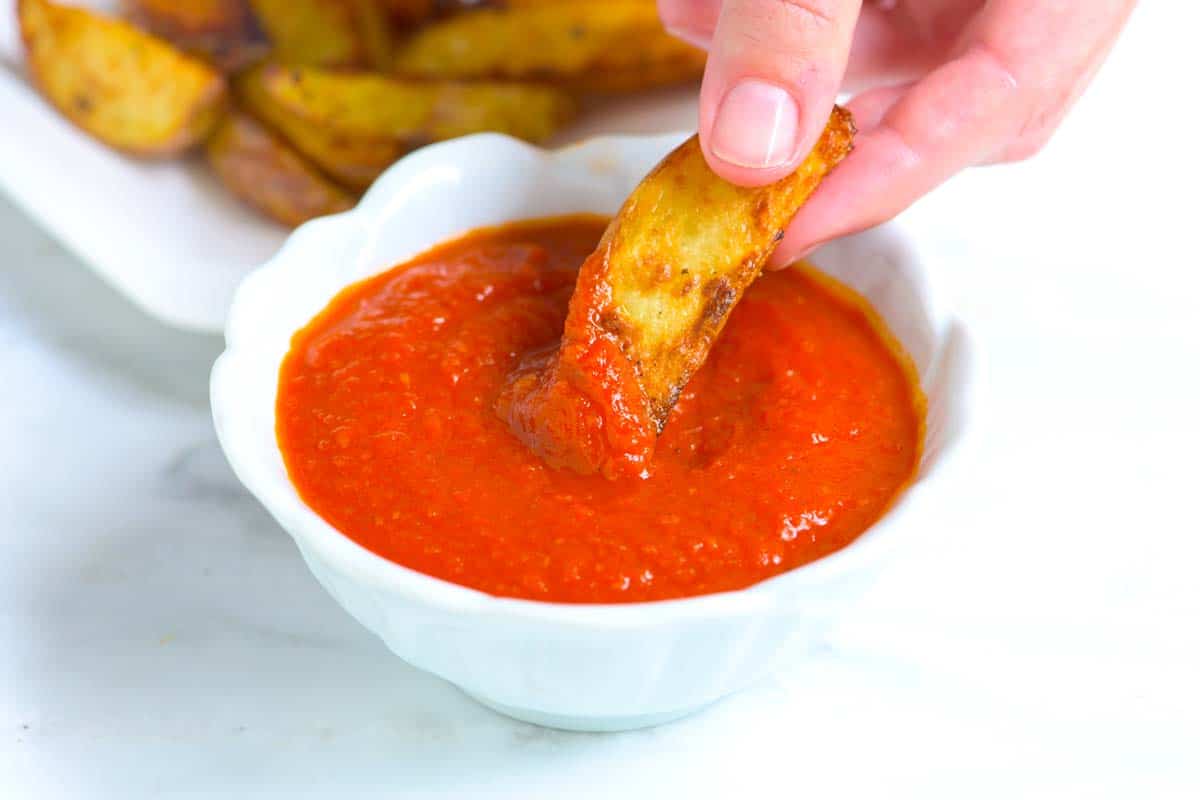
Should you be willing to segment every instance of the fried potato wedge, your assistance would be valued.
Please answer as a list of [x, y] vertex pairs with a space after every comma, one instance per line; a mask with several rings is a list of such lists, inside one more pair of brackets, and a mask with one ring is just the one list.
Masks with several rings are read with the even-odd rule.
[[335, 67], [371, 67], [390, 71], [392, 56], [390, 21], [383, 0], [251, 0], [255, 14], [274, 47], [274, 56], [287, 64]]
[[143, 25], [154, 33], [169, 39], [201, 34], [229, 34], [239, 32], [251, 22], [248, 9], [243, 0], [124, 0], [123, 4], [126, 14], [135, 24]]
[[401, 81], [377, 75], [332, 72], [320, 69], [265, 64], [242, 75], [235, 82], [236, 94], [249, 110], [280, 132], [300, 151], [334, 179], [351, 188], [362, 189], [399, 157], [418, 146], [471, 133], [494, 130], [536, 142], [549, 136], [571, 117], [575, 106], [570, 96], [554, 89], [532, 86], [481, 83], [466, 85]]
[[127, 17], [139, 27], [169, 41], [184, 51], [201, 57], [227, 72], [235, 71], [263, 57], [266, 52], [266, 43], [258, 33], [246, 0], [124, 0], [123, 5]]
[[390, 72], [394, 59], [394, 48], [392, 22], [385, 0], [352, 0], [351, 4], [354, 12], [356, 26], [363, 53], [364, 63], [373, 69], [382, 72]]
[[786, 226], [829, 171], [851, 151], [854, 129], [850, 113], [837, 107], [814, 150], [793, 175], [767, 187], [741, 188], [718, 178], [708, 167], [695, 137], [673, 152], [635, 189], [605, 235], [599, 250], [604, 256], [590, 260], [584, 270], [596, 270], [595, 281], [612, 289], [601, 317], [606, 328], [620, 336], [623, 351], [637, 362], [640, 380], [657, 425], [662, 427], [684, 384], [703, 361], [742, 292], [758, 275], [782, 236]]
[[225, 83], [219, 72], [201, 61], [182, 54], [167, 43], [127, 23], [44, 0], [18, 0], [18, 16], [30, 74], [45, 97], [75, 124], [112, 147], [143, 156], [168, 156], [185, 150], [206, 136], [219, 117], [225, 100]]
[[404, 27], [411, 27], [422, 23], [436, 15], [447, 4], [447, 0], [382, 0], [383, 5], [393, 21], [398, 25]]
[[496, 79], [538, 81], [584, 91], [627, 91], [689, 80], [701, 76], [706, 54], [666, 33], [662, 27], [654, 5], [636, 0], [616, 0], [604, 3], [564, 3], [525, 8], [483, 10], [457, 15], [421, 29], [399, 48], [396, 59], [396, 72], [416, 77], [451, 79]]
[[730, 313], [784, 235], [784, 228], [824, 178], [851, 150], [854, 128], [849, 112], [836, 107], [816, 147], [794, 174], [768, 187], [742, 188], [723, 181], [708, 168], [695, 136], [671, 153], [633, 191], [580, 271], [558, 351], [531, 355], [512, 375], [496, 406], [513, 431], [551, 464], [584, 473], [599, 471], [610, 477], [642, 474], [653, 452], [654, 443], [687, 381], [704, 361]]
[[238, 110], [225, 116], [206, 144], [207, 159], [224, 184], [243, 201], [284, 225], [295, 226], [313, 218], [346, 210], [353, 206], [355, 199], [350, 193], [333, 183], [307, 162], [282, 139], [249, 115]]

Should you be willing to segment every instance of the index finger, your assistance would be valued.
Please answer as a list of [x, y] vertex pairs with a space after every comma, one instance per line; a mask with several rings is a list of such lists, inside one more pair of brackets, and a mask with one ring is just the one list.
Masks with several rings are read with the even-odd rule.
[[862, 94], [849, 104], [861, 129], [854, 151], [830, 177], [790, 227], [773, 263], [786, 265], [820, 242], [877, 224], [896, 215], [954, 173], [1005, 154], [1011, 144], [1031, 134], [1047, 136], [1041, 129], [1075, 99], [1118, 33], [1134, 4], [1131, 0], [1109, 0], [1088, 4], [1066, 4], [1045, 0], [1010, 0], [984, 10], [963, 35], [956, 57], [911, 86], [880, 89]]

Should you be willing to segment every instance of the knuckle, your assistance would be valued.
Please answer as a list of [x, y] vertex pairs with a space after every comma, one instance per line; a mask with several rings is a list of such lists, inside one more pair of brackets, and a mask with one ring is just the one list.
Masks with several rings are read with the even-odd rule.
[[1017, 138], [1037, 138], [1048, 139], [1051, 133], [1058, 127], [1073, 99], [1074, 92], [1071, 86], [1058, 88], [1031, 91], [1031, 100], [1028, 112], [1021, 118]]
[[1050, 114], [1043, 112], [1039, 112], [1035, 110], [1024, 115], [1018, 122], [1018, 126], [1014, 140], [1019, 143], [1039, 142], [1044, 143], [1048, 136], [1046, 132], [1052, 128], [1050, 121]]
[[1004, 160], [1009, 160], [1009, 153], [1016, 152], [1027, 153], [1020, 160], [1035, 154], [1047, 137], [1045, 132], [1052, 129], [1055, 104], [1023, 80], [1007, 58], [993, 47], [979, 45], [971, 52], [980, 68], [973, 73], [977, 93], [992, 97], [990, 101], [975, 110], [997, 121], [991, 135], [1009, 143], [1001, 148]]
[[988, 87], [997, 91], [1015, 93], [1020, 89], [1021, 85], [1017, 72], [1010, 63], [1010, 59], [1003, 53], [986, 42], [978, 42], [967, 53], [964, 58], [973, 59], [978, 68], [978, 75], [982, 77]]
[[1007, 162], [1017, 162], [1029, 160], [1040, 153], [1044, 149], [1050, 138], [1050, 134], [1040, 133], [1039, 134], [1020, 138], [1005, 150], [1001, 160]]

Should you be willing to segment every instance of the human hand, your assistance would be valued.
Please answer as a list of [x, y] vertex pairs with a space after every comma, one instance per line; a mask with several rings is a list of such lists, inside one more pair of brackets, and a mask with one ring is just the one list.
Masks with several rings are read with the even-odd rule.
[[760, 185], [778, 180], [797, 166], [817, 140], [839, 91], [852, 87], [863, 88], [848, 104], [859, 130], [854, 149], [792, 222], [773, 262], [785, 266], [824, 241], [884, 222], [964, 167], [1025, 159], [1042, 147], [1095, 74], [1134, 7], [1136, 0], [866, 0], [657, 0], [662, 18], [669, 31], [710, 51], [700, 98], [699, 136], [709, 165], [724, 178], [741, 185]]

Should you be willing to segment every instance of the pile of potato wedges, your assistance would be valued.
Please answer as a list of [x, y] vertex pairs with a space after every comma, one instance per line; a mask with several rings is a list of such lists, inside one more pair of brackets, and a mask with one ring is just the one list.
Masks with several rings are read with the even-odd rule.
[[475, 132], [498, 131], [535, 142], [546, 139], [572, 119], [582, 96], [629, 92], [696, 79], [703, 70], [704, 53], [669, 36], [660, 26], [653, 0], [149, 0], [125, 0], [121, 19], [51, 0], [18, 0], [17, 11], [30, 77], [49, 102], [77, 126], [111, 147], [139, 157], [173, 158], [200, 149], [226, 186], [248, 205], [288, 226], [351, 207], [361, 192], [394, 160], [420, 145]]

